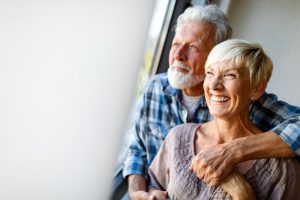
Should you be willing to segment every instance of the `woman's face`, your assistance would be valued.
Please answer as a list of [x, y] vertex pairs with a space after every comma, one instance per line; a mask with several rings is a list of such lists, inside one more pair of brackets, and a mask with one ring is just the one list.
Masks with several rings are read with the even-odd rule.
[[224, 118], [235, 116], [243, 116], [248, 113], [251, 94], [253, 94], [253, 90], [250, 85], [250, 76], [248, 68], [235, 66], [231, 61], [221, 61], [223, 62], [218, 62], [211, 65], [206, 69], [206, 76], [203, 84], [205, 96], [210, 112], [214, 117], [219, 117]]

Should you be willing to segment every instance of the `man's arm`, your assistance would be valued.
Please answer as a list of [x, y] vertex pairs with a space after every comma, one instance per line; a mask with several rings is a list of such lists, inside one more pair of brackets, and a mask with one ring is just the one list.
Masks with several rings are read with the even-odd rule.
[[128, 187], [129, 196], [131, 200], [154, 200], [159, 199], [164, 200], [162, 199], [167, 199], [168, 196], [166, 191], [157, 190], [153, 189], [148, 192], [147, 189], [146, 179], [143, 176], [139, 175], [131, 175], [128, 177], [129, 189]]
[[147, 172], [146, 147], [144, 143], [144, 129], [143, 124], [145, 124], [146, 117], [144, 113], [144, 98], [140, 98], [138, 107], [135, 110], [137, 114], [135, 118], [134, 126], [131, 130], [129, 137], [128, 149], [126, 158], [124, 163], [123, 174], [124, 177], [127, 177], [128, 185], [128, 190], [129, 196], [131, 200], [139, 200], [148, 199], [147, 187], [146, 180], [144, 176]]
[[240, 138], [234, 140], [230, 142], [218, 145], [208, 148], [201, 150], [194, 158], [191, 165], [191, 169], [196, 173], [198, 177], [202, 179], [207, 183], [214, 185], [218, 185], [233, 169], [238, 163], [249, 160], [266, 158], [283, 157], [295, 157], [298, 155], [291, 150], [291, 149], [276, 133], [272, 132], [268, 132], [262, 134]]
[[296, 157], [297, 155], [277, 134], [271, 131], [265, 133], [257, 135], [249, 136], [244, 138], [240, 138], [235, 141], [230, 145], [235, 146], [236, 152], [236, 157], [237, 163], [238, 163], [249, 160], [268, 158], [279, 158]]
[[191, 165], [190, 169], [196, 173], [198, 177], [202, 179], [207, 183], [215, 186], [220, 184], [222, 180], [228, 176], [228, 175], [238, 163], [249, 160], [266, 158], [281, 157], [293, 157], [298, 156], [291, 149], [288, 145], [284, 143], [280, 137], [274, 132], [268, 132], [262, 134], [240, 138], [234, 140], [230, 142], [218, 145], [208, 148], [201, 150], [194, 158]]
[[145, 199], [146, 200], [148, 199], [148, 195], [147, 188], [146, 180], [143, 176], [134, 174], [135, 175], [132, 175], [128, 176], [128, 188], [129, 196], [131, 200], [141, 200]]
[[300, 154], [300, 108], [278, 100], [276, 95], [264, 93], [260, 99], [254, 102], [250, 112], [250, 117], [255, 125], [266, 132], [258, 135], [239, 138], [227, 143], [222, 144], [200, 151], [198, 155], [193, 160], [190, 169], [196, 173], [198, 177], [202, 179], [207, 183], [214, 185], [218, 185], [232, 170], [238, 163], [248, 160], [257, 159], [277, 157], [294, 157]]
[[[128, 187], [129, 191], [133, 196], [131, 194], [131, 199], [144, 199], [141, 197], [146, 196], [151, 199], [147, 192], [147, 186], [148, 170], [149, 164], [152, 160], [156, 153], [163, 139], [154, 137], [152, 131], [157, 130], [155, 126], [160, 126], [159, 119], [156, 118], [157, 114], [161, 109], [155, 107], [160, 105], [157, 101], [160, 95], [160, 82], [154, 79], [148, 83], [143, 95], [139, 101], [139, 108], [135, 110], [137, 114], [134, 127], [132, 130], [130, 139], [129, 140], [129, 147], [128, 154], [126, 158], [124, 167], [123, 172], [123, 176], [128, 178]], [[149, 123], [149, 118], [151, 119], [151, 123]], [[135, 196], [138, 198], [134, 198]]]

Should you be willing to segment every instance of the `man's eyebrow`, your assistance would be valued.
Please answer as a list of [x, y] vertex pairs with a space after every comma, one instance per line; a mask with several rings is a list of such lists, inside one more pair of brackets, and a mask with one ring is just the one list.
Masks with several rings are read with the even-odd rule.
[[214, 71], [214, 69], [209, 66], [208, 66], [206, 70]]
[[202, 34], [200, 37], [197, 38], [196, 42], [199, 43], [205, 43], [205, 42], [209, 36], [209, 34], [207, 33]]
[[199, 38], [194, 42], [200, 44], [204, 44], [205, 42], [203, 41], [206, 41], [202, 38]]

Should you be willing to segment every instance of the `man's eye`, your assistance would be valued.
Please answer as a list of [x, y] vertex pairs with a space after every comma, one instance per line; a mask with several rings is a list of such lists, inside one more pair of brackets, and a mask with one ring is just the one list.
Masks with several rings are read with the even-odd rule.
[[207, 71], [206, 74], [207, 75], [213, 76], [213, 72], [209, 71]]
[[179, 45], [179, 43], [175, 42], [172, 44], [172, 47], [175, 47]]
[[194, 45], [190, 45], [190, 48], [194, 50], [197, 50], [198, 52], [198, 46]]

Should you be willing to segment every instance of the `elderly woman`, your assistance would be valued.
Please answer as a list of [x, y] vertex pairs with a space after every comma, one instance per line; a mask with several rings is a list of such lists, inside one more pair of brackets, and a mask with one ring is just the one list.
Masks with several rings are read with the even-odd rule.
[[234, 139], [262, 133], [249, 119], [249, 111], [251, 103], [262, 95], [265, 90], [272, 73], [272, 62], [264, 52], [260, 45], [241, 40], [232, 39], [215, 46], [209, 55], [205, 67], [206, 75], [203, 86], [208, 107], [213, 117], [212, 121], [202, 124], [186, 124], [177, 126], [171, 130], [150, 167], [149, 172], [151, 180], [150, 186], [152, 194], [158, 198], [167, 199], [165, 198], [186, 200], [191, 199], [271, 199], [300, 199], [300, 193], [297, 191], [300, 185], [300, 165], [296, 159], [264, 159], [248, 161], [239, 164], [235, 170], [223, 181], [219, 187], [215, 187], [208, 185], [196, 176], [197, 169], [190, 167], [193, 157], [202, 149], [210, 147], [219, 144], [228, 142]]

